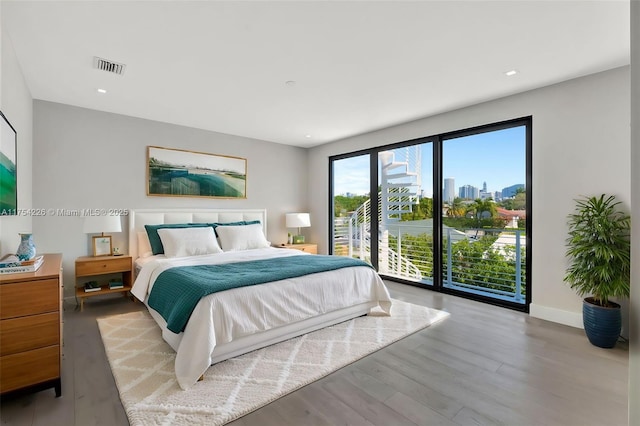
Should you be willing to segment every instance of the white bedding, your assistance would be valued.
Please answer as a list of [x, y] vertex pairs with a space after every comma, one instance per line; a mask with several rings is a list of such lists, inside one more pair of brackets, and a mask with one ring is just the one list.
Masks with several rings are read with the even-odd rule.
[[[176, 334], [169, 331], [159, 315], [153, 315], [163, 330], [163, 337], [176, 351], [175, 371], [178, 382], [183, 389], [187, 389], [195, 383], [212, 362], [215, 345], [223, 345], [254, 334], [263, 332], [357, 305], [373, 308], [379, 307], [389, 315], [391, 304], [389, 293], [377, 273], [370, 267], [352, 267], [248, 287], [244, 287], [212, 294], [202, 299], [195, 308], [184, 332]], [[296, 250], [265, 248], [211, 255], [169, 259], [155, 258], [144, 263], [133, 286], [132, 293], [139, 299], [145, 302], [156, 278], [160, 273], [171, 267], [207, 264], [216, 264], [305, 254]]]

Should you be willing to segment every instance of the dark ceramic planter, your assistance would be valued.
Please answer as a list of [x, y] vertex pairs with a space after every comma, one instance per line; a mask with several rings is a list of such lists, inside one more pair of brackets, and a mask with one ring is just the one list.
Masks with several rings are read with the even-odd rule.
[[585, 331], [589, 340], [593, 345], [604, 348], [613, 348], [617, 341], [621, 331], [621, 326], [622, 322], [620, 305], [610, 302], [615, 307], [603, 307], [593, 303], [593, 298], [585, 298], [583, 302], [583, 321]]

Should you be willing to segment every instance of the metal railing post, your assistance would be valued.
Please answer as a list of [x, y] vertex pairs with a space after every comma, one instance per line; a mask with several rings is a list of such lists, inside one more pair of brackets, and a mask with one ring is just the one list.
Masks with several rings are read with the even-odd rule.
[[402, 257], [401, 244], [402, 232], [400, 227], [398, 227], [397, 248], [396, 253], [397, 251], [397, 260], [395, 263], [396, 269], [396, 273], [402, 274]]
[[364, 224], [363, 222], [360, 226], [359, 245], [359, 250], [360, 256], [359, 256], [362, 261], [365, 257], [364, 252]]
[[349, 257], [353, 257], [353, 241], [354, 237], [353, 232], [352, 218], [349, 218], [348, 225], [348, 255]]
[[451, 232], [451, 228], [447, 228], [447, 282], [450, 287], [452, 284], [452, 255]]
[[516, 262], [515, 267], [515, 298], [516, 302], [521, 302], [521, 255], [520, 230], [516, 230], [516, 243], [515, 247], [516, 252], [515, 261]]

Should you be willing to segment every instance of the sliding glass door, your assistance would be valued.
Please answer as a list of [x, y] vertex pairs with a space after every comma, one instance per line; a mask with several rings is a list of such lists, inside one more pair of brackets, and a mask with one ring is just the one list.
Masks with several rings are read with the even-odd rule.
[[332, 253], [336, 255], [355, 257], [372, 263], [371, 258], [371, 202], [370, 191], [371, 187], [370, 154], [365, 154], [336, 159], [331, 162], [332, 187], [331, 185], [332, 201], [331, 225], [332, 229]]
[[478, 296], [520, 304], [526, 303], [526, 257], [527, 190], [527, 125], [523, 123], [512, 127], [487, 128], [477, 132], [456, 134], [442, 139], [443, 200], [442, 241], [442, 284], [445, 288]]
[[383, 277], [527, 311], [530, 300], [529, 284], [531, 232], [531, 118], [524, 118], [500, 123], [403, 142], [330, 158], [331, 196], [331, 253], [363, 259], [375, 266]]
[[379, 225], [378, 264], [380, 273], [389, 276], [429, 286], [433, 286], [434, 254], [433, 222], [434, 210], [432, 193], [433, 185], [433, 170], [432, 163], [433, 151], [431, 142], [415, 143], [378, 152], [378, 162], [379, 212], [378, 221]]

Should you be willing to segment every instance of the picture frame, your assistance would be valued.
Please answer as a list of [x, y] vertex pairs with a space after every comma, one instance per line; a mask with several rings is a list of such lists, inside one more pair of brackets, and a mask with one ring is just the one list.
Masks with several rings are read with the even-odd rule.
[[152, 146], [147, 146], [147, 196], [224, 198], [241, 199], [246, 199], [247, 181], [247, 160], [244, 158], [193, 151]]
[[17, 132], [2, 111], [0, 111], [0, 215], [17, 215]]
[[107, 256], [111, 255], [112, 251], [112, 241], [111, 236], [93, 236], [92, 238], [93, 256]]

